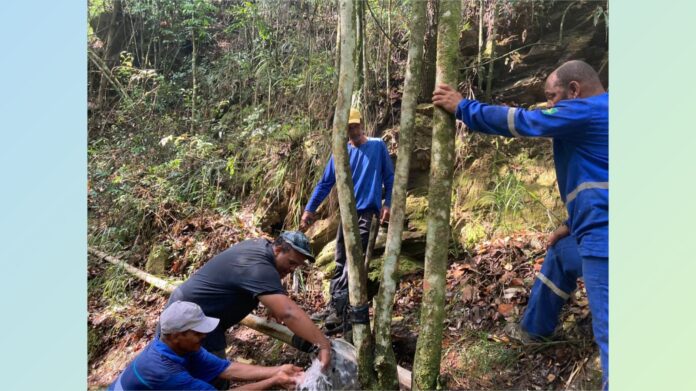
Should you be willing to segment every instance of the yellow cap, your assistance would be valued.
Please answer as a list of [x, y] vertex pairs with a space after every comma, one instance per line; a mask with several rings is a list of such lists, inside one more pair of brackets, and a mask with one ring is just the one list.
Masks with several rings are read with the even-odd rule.
[[351, 108], [349, 117], [348, 124], [357, 124], [361, 123], [361, 114], [359, 110], [352, 108]]

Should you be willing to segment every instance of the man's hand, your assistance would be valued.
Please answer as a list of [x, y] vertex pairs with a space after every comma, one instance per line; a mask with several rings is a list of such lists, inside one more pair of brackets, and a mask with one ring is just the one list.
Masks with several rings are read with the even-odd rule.
[[569, 235], [570, 233], [569, 228], [564, 224], [560, 226], [547, 237], [547, 249], [551, 247], [557, 242], [561, 239]]
[[321, 361], [323, 369], [328, 369], [330, 365], [331, 349], [331, 344], [327, 337], [323, 334], [300, 307], [284, 294], [269, 294], [259, 296], [259, 301], [271, 310], [275, 315], [275, 317], [282, 321], [296, 336], [305, 340], [319, 347], [319, 360]]
[[299, 367], [292, 364], [285, 364], [277, 367], [277, 371], [276, 373], [282, 372], [290, 376], [295, 376], [302, 373], [303, 372], [302, 368]]
[[294, 390], [301, 376], [300, 374], [296, 374], [290, 375], [284, 372], [278, 372], [272, 377], [272, 381], [275, 386], [288, 390]]
[[463, 98], [463, 97], [460, 93], [450, 86], [446, 84], [439, 84], [433, 93], [432, 100], [433, 104], [451, 113], [455, 113], [457, 107], [459, 103]]
[[380, 217], [380, 224], [385, 224], [389, 222], [390, 216], [390, 207], [386, 206], [383, 206]]
[[305, 210], [301, 218], [300, 225], [299, 227], [300, 231], [304, 231], [310, 227], [314, 222], [316, 217], [316, 213]]
[[322, 367], [322, 371], [326, 372], [330, 367], [331, 361], [331, 349], [330, 345], [322, 347], [321, 346], [318, 356], [320, 363], [321, 361]]

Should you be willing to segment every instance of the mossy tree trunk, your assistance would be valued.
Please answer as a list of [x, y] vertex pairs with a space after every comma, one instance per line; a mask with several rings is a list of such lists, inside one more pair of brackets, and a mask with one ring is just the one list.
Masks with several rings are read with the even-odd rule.
[[[437, 107], [434, 113], [432, 142], [427, 233], [422, 303], [419, 335], [416, 348], [412, 386], [413, 390], [431, 390], [436, 388], [441, 359], [445, 296], [445, 281], [450, 233], [449, 226], [454, 155], [454, 144], [455, 124], [453, 115]], [[436, 82], [457, 86], [459, 42], [459, 28], [461, 5], [460, 0], [446, 0], [440, 2], [439, 9], [436, 73]]]
[[404, 221], [407, 188], [416, 104], [421, 84], [421, 74], [427, 1], [416, 1], [411, 3], [411, 13], [410, 42], [402, 103], [399, 137], [399, 147], [392, 198], [390, 225], [388, 230], [382, 277], [375, 305], [375, 362], [378, 378], [378, 388], [384, 390], [398, 390], [397, 366], [391, 342], [391, 317], [397, 282], [398, 258], [400, 254]]
[[[349, 279], [349, 297], [350, 305], [354, 307], [364, 306], [367, 302], [366, 277], [363, 253], [358, 229], [356, 205], [354, 194], [354, 187], [350, 170], [346, 145], [348, 117], [353, 89], [356, 57], [355, 45], [356, 35], [355, 16], [356, 0], [339, 0], [340, 18], [340, 65], [337, 100], [333, 124], [332, 147], [335, 165], [338, 199], [346, 250]], [[359, 379], [363, 388], [369, 388], [374, 377], [372, 342], [372, 336], [369, 324], [353, 324], [353, 340], [358, 352], [358, 361]]]
[[430, 102], [432, 98], [432, 94], [435, 87], [435, 73], [436, 51], [437, 34], [438, 8], [438, 4], [437, 0], [427, 0], [427, 27], [425, 31], [423, 61], [423, 67], [421, 80], [421, 90], [418, 102]]

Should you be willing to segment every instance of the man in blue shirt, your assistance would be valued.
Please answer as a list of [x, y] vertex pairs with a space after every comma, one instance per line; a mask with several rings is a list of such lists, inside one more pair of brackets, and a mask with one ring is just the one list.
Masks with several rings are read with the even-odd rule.
[[509, 137], [549, 137], [553, 139], [554, 160], [559, 190], [568, 212], [568, 220], [549, 237], [550, 244], [570, 235], [575, 239], [582, 262], [582, 272], [593, 318], [594, 337], [599, 346], [605, 386], [608, 378], [608, 162], [608, 96], [595, 70], [584, 62], [575, 60], [564, 63], [550, 74], [545, 83], [545, 93], [549, 106], [544, 110], [527, 111], [519, 108], [488, 105], [475, 100], [463, 99], [462, 95], [450, 86], [440, 84], [433, 93], [433, 104], [453, 113], [472, 130]]
[[167, 307], [160, 316], [161, 337], [145, 347], [110, 386], [108, 391], [141, 390], [216, 390], [210, 383], [217, 378], [229, 380], [255, 381], [235, 389], [238, 390], [261, 390], [273, 388], [293, 389], [304, 372], [300, 368], [289, 364], [276, 367], [265, 367], [232, 362], [219, 358], [200, 346], [207, 333], [218, 327], [219, 319], [205, 316], [201, 308], [193, 302], [176, 301]]
[[[359, 229], [363, 251], [367, 248], [372, 217], [380, 212], [380, 224], [389, 221], [391, 197], [394, 175], [393, 166], [385, 143], [379, 138], [369, 138], [365, 136], [360, 111], [351, 108], [347, 129], [349, 141], [347, 145], [354, 189]], [[332, 299], [328, 309], [312, 316], [315, 321], [326, 317], [325, 324], [329, 327], [336, 329], [342, 324], [348, 302], [348, 269], [346, 265], [346, 252], [342, 228], [340, 224], [337, 231], [335, 256], [336, 268], [330, 283], [330, 292]], [[328, 195], [335, 183], [335, 172], [334, 159], [332, 154], [321, 179], [316, 186], [301, 218], [300, 230], [305, 230], [315, 221], [317, 208]]]

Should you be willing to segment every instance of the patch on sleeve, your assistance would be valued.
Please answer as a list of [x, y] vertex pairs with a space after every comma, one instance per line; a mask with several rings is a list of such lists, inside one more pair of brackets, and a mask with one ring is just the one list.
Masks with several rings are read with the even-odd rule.
[[543, 110], [541, 112], [546, 115], [550, 115], [555, 114], [558, 110], [558, 109], [554, 107], [555, 108], [551, 108]]

